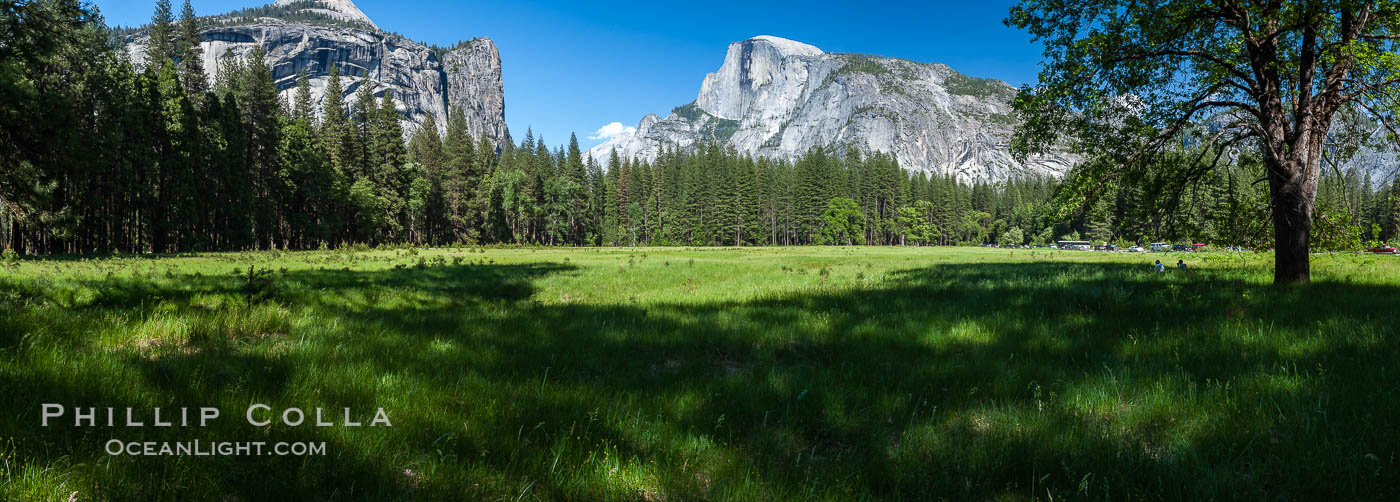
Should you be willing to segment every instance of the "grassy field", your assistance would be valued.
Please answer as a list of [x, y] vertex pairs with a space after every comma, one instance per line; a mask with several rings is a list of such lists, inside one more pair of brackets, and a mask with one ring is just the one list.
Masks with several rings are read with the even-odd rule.
[[[0, 265], [0, 499], [247, 500], [279, 499], [552, 500], [1303, 499], [1395, 499], [1400, 491], [1400, 257], [1316, 255], [1312, 286], [1274, 289], [1268, 254], [1137, 255], [964, 248], [804, 248], [741, 249], [413, 249], [55, 259]], [[103, 407], [220, 407], [224, 417], [207, 427], [72, 427], [71, 418], [40, 428], [41, 403]], [[113, 438], [129, 441], [299, 441], [326, 443], [325, 456], [169, 457], [108, 456], [103, 446]], [[251, 426], [242, 417], [252, 403], [326, 411], [366, 422], [382, 406], [393, 427]], [[1155, 258], [1191, 265], [1187, 271], [1152, 272]]]

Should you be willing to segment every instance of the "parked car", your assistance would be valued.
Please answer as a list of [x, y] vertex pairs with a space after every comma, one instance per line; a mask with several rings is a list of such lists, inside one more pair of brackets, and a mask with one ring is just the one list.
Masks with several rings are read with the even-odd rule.
[[1174, 244], [1171, 249], [1174, 251], [1179, 251], [1190, 252], [1192, 247], [1184, 244]]
[[1393, 247], [1385, 246], [1380, 246], [1369, 249], [1370, 252], [1380, 254], [1397, 254], [1397, 249]]
[[1144, 249], [1139, 246], [1132, 246], [1127, 249], [1128, 252], [1137, 253], [1141, 253], [1145, 251]]

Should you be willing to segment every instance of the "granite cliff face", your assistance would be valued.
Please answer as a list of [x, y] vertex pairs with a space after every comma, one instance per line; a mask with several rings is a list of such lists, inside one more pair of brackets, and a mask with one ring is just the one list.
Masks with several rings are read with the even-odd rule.
[[361, 24], [374, 31], [379, 31], [379, 27], [366, 15], [355, 6], [352, 0], [276, 0], [271, 6], [293, 9], [298, 12], [314, 14], [327, 17], [341, 21], [356, 24]]
[[589, 151], [595, 159], [607, 159], [614, 148], [622, 156], [653, 160], [663, 148], [687, 148], [698, 143], [713, 140], [751, 155], [792, 159], [820, 145], [841, 154], [850, 146], [865, 152], [893, 153], [904, 169], [944, 175], [951, 174], [964, 181], [999, 181], [1018, 176], [1062, 176], [1079, 158], [1069, 155], [1035, 156], [1023, 164], [1014, 160], [1007, 149], [1016, 123], [1009, 105], [1017, 90], [1002, 81], [967, 77], [944, 65], [870, 56], [826, 53], [814, 46], [770, 36], [762, 36], [731, 44], [722, 67], [705, 77], [696, 101], [677, 108], [667, 117], [645, 116], [634, 133], [623, 133]]
[[[460, 108], [467, 118], [468, 130], [473, 137], [484, 134], [495, 142], [511, 140], [504, 116], [504, 98], [499, 50], [490, 39], [476, 38], [440, 55], [434, 49], [404, 37], [380, 31], [350, 0], [281, 0], [267, 7], [279, 15], [227, 15], [210, 17], [202, 34], [203, 64], [211, 82], [217, 74], [220, 58], [227, 56], [246, 58], [258, 45], [264, 49], [282, 97], [290, 103], [294, 98], [298, 72], [304, 69], [310, 78], [313, 102], [319, 115], [331, 67], [338, 66], [347, 104], [354, 102], [353, 95], [363, 86], [370, 85], [377, 98], [392, 90], [406, 135], [414, 133], [430, 113], [434, 116], [440, 133], [445, 131], [449, 111]], [[128, 39], [126, 49], [134, 62], [144, 62], [148, 37], [140, 33]]]
[[505, 107], [501, 61], [498, 50], [490, 39], [478, 38], [457, 49], [446, 52], [442, 59], [442, 66], [446, 76], [447, 103], [450, 109], [460, 108], [466, 115], [470, 134], [474, 137], [484, 132], [488, 138], [509, 140], [510, 136], [505, 120]]
[[1325, 162], [1323, 166], [1323, 177], [1336, 172], [1342, 172], [1354, 168], [1361, 175], [1370, 174], [1374, 189], [1385, 189], [1400, 176], [1400, 146], [1389, 134], [1389, 130], [1378, 123], [1368, 121], [1358, 127], [1361, 138], [1354, 152], [1345, 158], [1336, 169], [1331, 169]]

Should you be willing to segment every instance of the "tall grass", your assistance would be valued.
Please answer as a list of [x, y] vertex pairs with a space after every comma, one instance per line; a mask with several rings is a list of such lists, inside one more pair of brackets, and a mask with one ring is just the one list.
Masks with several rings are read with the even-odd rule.
[[[0, 265], [0, 395], [9, 402], [0, 418], [0, 498], [153, 500], [372, 499], [559, 500], [825, 500], [1034, 498], [1195, 499], [1385, 499], [1400, 496], [1400, 409], [1391, 368], [1400, 360], [1400, 261], [1391, 256], [1318, 255], [1312, 286], [1272, 288], [1270, 256], [1245, 254], [1168, 255], [1163, 263], [1184, 259], [1190, 269], [1156, 274], [1145, 255], [931, 248], [587, 249], [486, 249], [456, 248], [55, 259]], [[226, 416], [208, 428], [39, 427], [40, 403], [106, 407], [220, 407]], [[112, 457], [102, 449], [108, 439], [327, 442], [326, 457]], [[250, 427], [241, 416], [250, 403], [336, 411], [348, 407], [364, 421], [382, 406], [393, 427]]]

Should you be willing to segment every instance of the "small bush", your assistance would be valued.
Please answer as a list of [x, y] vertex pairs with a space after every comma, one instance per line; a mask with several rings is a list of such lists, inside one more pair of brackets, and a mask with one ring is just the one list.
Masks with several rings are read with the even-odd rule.
[[243, 280], [242, 290], [247, 304], [252, 305], [270, 300], [275, 294], [276, 284], [272, 271], [267, 269], [259, 270], [250, 265], [246, 275], [239, 272]]

